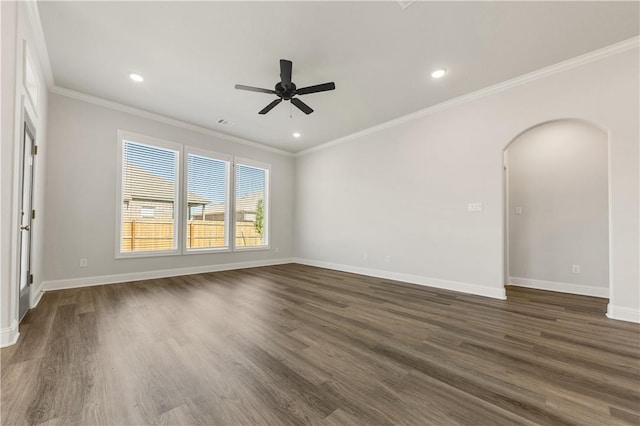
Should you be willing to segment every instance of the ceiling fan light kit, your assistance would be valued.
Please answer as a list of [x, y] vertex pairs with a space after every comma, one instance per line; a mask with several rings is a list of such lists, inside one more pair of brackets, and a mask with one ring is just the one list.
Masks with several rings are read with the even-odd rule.
[[312, 113], [314, 110], [301, 100], [294, 96], [299, 96], [308, 94], [334, 90], [335, 86], [334, 82], [324, 83], [298, 89], [296, 85], [292, 82], [292, 62], [281, 58], [280, 63], [280, 82], [276, 83], [274, 90], [265, 89], [237, 84], [235, 86], [236, 89], [277, 95], [279, 98], [273, 101], [258, 113], [262, 115], [267, 113], [284, 100], [289, 101], [295, 106], [307, 115]]

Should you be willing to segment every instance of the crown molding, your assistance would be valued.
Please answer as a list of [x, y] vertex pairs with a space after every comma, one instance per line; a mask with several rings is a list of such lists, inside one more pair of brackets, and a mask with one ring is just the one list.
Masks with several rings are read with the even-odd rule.
[[192, 131], [202, 134], [215, 137], [223, 140], [248, 146], [258, 149], [289, 157], [293, 157], [294, 153], [271, 147], [252, 141], [234, 136], [190, 123], [151, 112], [80, 92], [55, 85], [49, 88], [49, 92], [74, 99], [126, 113]]
[[296, 157], [302, 156], [326, 149], [393, 127], [457, 106], [505, 91], [515, 87], [593, 62], [640, 46], [640, 37], [637, 36], [602, 48], [511, 79], [452, 99], [368, 128], [296, 153]]
[[33, 33], [35, 47], [37, 52], [41, 68], [45, 78], [46, 86], [51, 87], [55, 84], [51, 64], [43, 29], [43, 28], [36, 1], [34, 0], [28, 0], [24, 2], [27, 12], [27, 17], [31, 25]]

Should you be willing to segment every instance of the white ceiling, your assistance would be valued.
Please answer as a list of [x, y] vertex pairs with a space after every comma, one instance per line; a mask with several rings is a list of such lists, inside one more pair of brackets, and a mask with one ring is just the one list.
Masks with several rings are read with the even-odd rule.
[[[417, 2], [403, 10], [396, 1], [383, 2], [39, 2], [39, 8], [56, 85], [111, 100], [293, 152], [297, 152], [444, 101], [638, 35], [639, 31], [639, 2]], [[282, 103], [264, 117], [256, 113], [274, 99], [272, 95], [234, 90], [234, 83], [270, 88], [279, 80], [280, 58], [293, 60], [293, 81], [300, 87], [334, 80], [337, 90], [300, 97], [316, 111], [308, 117], [294, 107], [290, 118], [290, 103]], [[440, 67], [448, 68], [449, 74], [441, 80], [432, 80], [429, 72]], [[139, 85], [127, 78], [132, 71], [144, 75], [145, 81]], [[217, 124], [220, 117], [233, 122], [231, 128]], [[294, 130], [303, 134], [299, 140], [292, 137]]]

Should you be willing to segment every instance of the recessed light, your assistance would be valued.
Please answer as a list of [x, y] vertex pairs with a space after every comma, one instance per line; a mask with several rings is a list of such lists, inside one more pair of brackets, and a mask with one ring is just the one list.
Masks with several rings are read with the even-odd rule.
[[442, 78], [448, 72], [444, 69], [440, 69], [433, 71], [431, 74], [432, 77], [436, 79]]
[[302, 137], [301, 136], [301, 134], [297, 132], [295, 132], [294, 134], [293, 132], [293, 137], [298, 138]]
[[133, 81], [138, 82], [143, 82], [144, 80], [144, 79], [141, 75], [134, 73], [129, 74], [129, 76]]

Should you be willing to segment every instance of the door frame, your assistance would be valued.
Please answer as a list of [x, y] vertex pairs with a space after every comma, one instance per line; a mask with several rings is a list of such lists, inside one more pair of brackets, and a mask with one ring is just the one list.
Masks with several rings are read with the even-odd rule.
[[576, 122], [590, 126], [601, 131], [606, 135], [607, 153], [607, 165], [608, 233], [608, 297], [609, 303], [606, 316], [610, 318], [610, 308], [614, 285], [613, 262], [613, 242], [612, 191], [612, 178], [611, 174], [612, 168], [611, 135], [609, 130], [591, 121], [579, 118], [575, 118], [567, 117], [543, 121], [528, 127], [515, 135], [503, 148], [501, 153], [502, 159], [500, 163], [502, 168], [502, 221], [503, 237], [502, 241], [503, 251], [503, 285], [506, 294], [506, 286], [510, 285], [509, 280], [509, 217], [508, 180], [508, 163], [506, 160], [506, 153], [509, 147], [524, 134], [535, 128], [548, 124], [559, 122]]
[[23, 252], [22, 248], [23, 244], [22, 219], [23, 214], [22, 209], [24, 201], [25, 167], [25, 151], [26, 139], [27, 133], [31, 138], [31, 153], [32, 163], [29, 170], [30, 176], [29, 182], [30, 186], [28, 196], [30, 198], [29, 202], [30, 212], [23, 212], [32, 217], [28, 221], [28, 254], [29, 258], [28, 269], [28, 273], [32, 278], [33, 274], [33, 221], [32, 212], [35, 211], [34, 204], [37, 135], [36, 129], [28, 111], [24, 109], [21, 127], [20, 139], [18, 144], [19, 154], [18, 171], [17, 194], [18, 198], [17, 209], [17, 226], [18, 228], [16, 246], [17, 254], [17, 264], [18, 314], [18, 322], [21, 322], [28, 311], [31, 307], [31, 287], [33, 283], [32, 279], [28, 276], [26, 287], [23, 291], [21, 287], [23, 275], [23, 267], [22, 260]]

